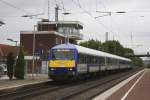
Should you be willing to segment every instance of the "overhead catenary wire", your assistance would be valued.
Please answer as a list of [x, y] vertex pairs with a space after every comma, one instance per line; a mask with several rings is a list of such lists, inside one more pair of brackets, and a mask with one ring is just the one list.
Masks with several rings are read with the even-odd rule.
[[28, 12], [21, 8], [16, 6], [16, 5], [10, 3], [3, 0], [0, 0], [0, 2], [1, 2], [7, 5], [8, 6], [9, 6], [18, 10], [24, 13], [28, 14], [30, 12]]
[[63, 0], [61, 0], [62, 7], [64, 11], [65, 13], [66, 11], [65, 7], [64, 9], [64, 4]]
[[100, 21], [95, 19], [95, 17], [89, 12], [82, 7], [79, 0], [76, 1], [78, 2], [76, 2], [73, 0], [72, 1], [73, 3], [83, 11], [93, 19], [93, 21], [94, 21], [102, 26], [107, 30], [112, 33], [115, 33], [113, 31]]

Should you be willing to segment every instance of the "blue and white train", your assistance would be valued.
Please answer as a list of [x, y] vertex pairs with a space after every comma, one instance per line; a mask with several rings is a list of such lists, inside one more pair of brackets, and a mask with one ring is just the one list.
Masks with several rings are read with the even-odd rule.
[[111, 54], [100, 51], [95, 50], [72, 44], [68, 43], [69, 44], [62, 44], [55, 46], [54, 47], [50, 49], [49, 60], [49, 77], [55, 80], [61, 80], [74, 78], [78, 78], [82, 76], [87, 76], [91, 74], [92, 73], [101, 73], [107, 71], [121, 70], [126, 69], [130, 69], [131, 67], [131, 60], [126, 58]]

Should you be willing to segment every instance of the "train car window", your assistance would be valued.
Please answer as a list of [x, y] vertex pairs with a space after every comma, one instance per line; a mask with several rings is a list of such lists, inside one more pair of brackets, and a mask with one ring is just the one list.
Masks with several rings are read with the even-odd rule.
[[99, 64], [99, 58], [95, 56], [95, 64]]
[[111, 63], [111, 58], [107, 58], [107, 64], [110, 65]]
[[93, 64], [96, 64], [96, 56], [93, 56]]
[[117, 59], [112, 59], [112, 64], [114, 65], [118, 64]]
[[99, 58], [100, 62], [101, 65], [105, 65], [105, 58], [103, 57], [101, 57]]
[[84, 63], [87, 63], [87, 55], [84, 55]]
[[94, 56], [91, 56], [91, 64], [94, 64]]
[[95, 55], [95, 64], [99, 64], [100, 62], [100, 57], [96, 57]]
[[82, 53], [82, 57], [81, 62], [84, 63], [85, 63], [85, 57]]
[[78, 54], [78, 63], [82, 63], [80, 61], [81, 56], [82, 55]]
[[89, 54], [87, 57], [87, 63], [90, 64], [91, 64], [91, 56]]
[[85, 55], [81, 54], [79, 54], [78, 57], [78, 63], [81, 64], [85, 63]]
[[125, 64], [125, 61], [121, 60], [118, 62], [121, 64]]

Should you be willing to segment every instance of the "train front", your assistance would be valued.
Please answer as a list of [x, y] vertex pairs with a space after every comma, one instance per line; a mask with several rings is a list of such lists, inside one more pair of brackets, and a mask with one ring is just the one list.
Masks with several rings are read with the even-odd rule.
[[67, 80], [72, 79], [75, 75], [76, 69], [75, 65], [76, 67], [76, 49], [62, 48], [53, 48], [55, 49], [51, 49], [49, 64], [49, 77], [54, 80]]

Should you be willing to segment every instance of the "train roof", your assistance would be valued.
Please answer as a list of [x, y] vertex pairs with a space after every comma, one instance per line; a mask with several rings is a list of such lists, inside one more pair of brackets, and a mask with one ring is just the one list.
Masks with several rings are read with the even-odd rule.
[[92, 49], [84, 47], [81, 46], [68, 43], [69, 44], [62, 44], [54, 46], [52, 49], [62, 49], [66, 48], [71, 49], [77, 49], [79, 53], [91, 55], [105, 57], [113, 58], [123, 60], [130, 61], [132, 60], [119, 56], [104, 52]]

